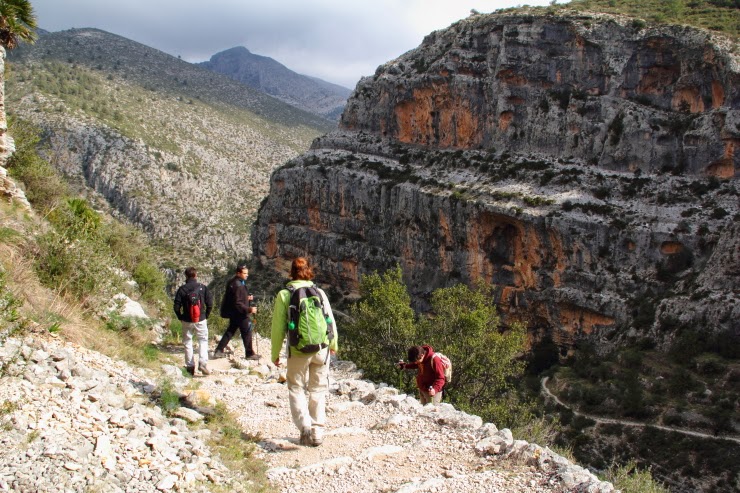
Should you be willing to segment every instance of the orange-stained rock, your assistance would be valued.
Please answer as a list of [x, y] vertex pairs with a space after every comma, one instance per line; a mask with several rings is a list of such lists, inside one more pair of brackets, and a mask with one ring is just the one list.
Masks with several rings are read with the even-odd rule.
[[341, 278], [343, 279], [350, 280], [349, 284], [343, 284], [342, 288], [352, 292], [357, 292], [359, 289], [359, 278], [357, 266], [358, 266], [357, 261], [353, 260], [344, 260], [340, 262], [341, 268]]
[[309, 221], [309, 226], [315, 231], [328, 231], [328, 224], [322, 218], [321, 210], [315, 207], [312, 207], [307, 210]]
[[522, 86], [527, 84], [527, 79], [521, 75], [516, 73], [510, 69], [506, 69], [501, 71], [497, 74], [497, 78], [501, 80], [503, 83], [514, 86]]
[[725, 179], [732, 178], [735, 176], [736, 172], [735, 166], [733, 160], [729, 158], [724, 158], [709, 164], [706, 169], [706, 174], [709, 176], [713, 176]]
[[262, 246], [262, 249], [268, 258], [275, 258], [277, 254], [278, 249], [277, 244], [277, 238], [276, 229], [274, 224], [270, 224], [268, 227], [268, 235], [266, 240]]
[[712, 83], [712, 108], [720, 108], [725, 102], [725, 93], [724, 88], [720, 81], [714, 80]]
[[460, 97], [445, 83], [426, 87], [414, 88], [412, 95], [412, 99], [401, 102], [395, 106], [394, 112], [398, 131], [397, 137], [401, 142], [446, 147], [466, 147], [477, 146], [481, 139], [478, 127], [477, 117], [472, 113], [469, 101]]
[[499, 114], [499, 124], [498, 126], [501, 131], [506, 131], [513, 120], [514, 114], [512, 111], [505, 111]]
[[660, 251], [663, 255], [672, 255], [683, 252], [685, 248], [683, 244], [679, 242], [666, 241], [661, 244]]
[[679, 67], [658, 67], [650, 67], [640, 80], [640, 83], [637, 89], [638, 94], [646, 94], [661, 95], [674, 84], [680, 75], [680, 71]]
[[704, 111], [704, 103], [699, 89], [695, 87], [685, 87], [687, 88], [682, 88], [675, 91], [672, 100], [672, 108], [677, 111], [682, 111], [686, 106], [691, 113], [698, 113]]
[[561, 326], [564, 331], [574, 336], [582, 334], [592, 334], [595, 330], [612, 326], [615, 321], [612, 317], [573, 305], [565, 304], [559, 304], [558, 307], [560, 315]]

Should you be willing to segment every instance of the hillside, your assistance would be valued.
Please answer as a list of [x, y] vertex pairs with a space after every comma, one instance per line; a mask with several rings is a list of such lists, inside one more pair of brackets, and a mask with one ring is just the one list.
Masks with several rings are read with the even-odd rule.
[[338, 121], [351, 90], [325, 81], [296, 73], [271, 58], [254, 54], [244, 47], [237, 47], [214, 54], [209, 61], [197, 65], [214, 72], [220, 73], [296, 107], [334, 121]]
[[740, 35], [740, 2], [736, 0], [673, 0], [669, 1], [659, 0], [574, 0], [565, 5], [560, 5], [554, 8], [562, 8], [586, 11], [625, 15], [632, 17], [637, 23], [644, 22], [687, 25], [721, 33], [737, 40]]
[[179, 267], [192, 262], [202, 266], [223, 266], [228, 260], [249, 255], [249, 231], [252, 218], [267, 189], [267, 177], [274, 168], [308, 148], [312, 139], [332, 128], [326, 120], [297, 109], [243, 85], [127, 39], [95, 29], [79, 29], [42, 35], [36, 44], [16, 49], [10, 56], [6, 103], [10, 116], [31, 121], [45, 130], [48, 160], [90, 192], [98, 207], [107, 207], [136, 224], [163, 245], [169, 265]]

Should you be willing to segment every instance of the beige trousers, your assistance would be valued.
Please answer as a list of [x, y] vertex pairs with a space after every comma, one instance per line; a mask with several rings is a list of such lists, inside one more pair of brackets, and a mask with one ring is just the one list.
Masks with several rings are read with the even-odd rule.
[[[293, 421], [296, 427], [302, 432], [310, 429], [314, 435], [322, 438], [326, 419], [325, 411], [326, 397], [328, 390], [328, 377], [329, 365], [328, 348], [324, 348], [317, 353], [306, 355], [291, 355], [287, 361], [287, 382], [289, 393], [289, 402]], [[306, 396], [306, 390], [308, 394], [308, 400]]]
[[186, 367], [195, 367], [193, 342], [194, 336], [197, 338], [198, 344], [199, 359], [198, 363], [202, 366], [206, 365], [208, 361], [208, 331], [207, 320], [195, 323], [182, 321], [182, 334], [185, 351], [185, 363]]
[[432, 397], [429, 392], [421, 389], [419, 389], [420, 395], [420, 403], [423, 405], [430, 403], [437, 405], [441, 403], [443, 392], [438, 392]]

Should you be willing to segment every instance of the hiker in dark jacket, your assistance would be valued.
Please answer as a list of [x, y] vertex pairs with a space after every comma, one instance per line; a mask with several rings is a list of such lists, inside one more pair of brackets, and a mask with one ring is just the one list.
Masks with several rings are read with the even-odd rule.
[[440, 358], [435, 358], [433, 348], [427, 344], [422, 346], [412, 346], [407, 351], [408, 363], [401, 361], [396, 365], [400, 369], [417, 369], [416, 381], [420, 394], [420, 400], [421, 404], [425, 404], [429, 403], [438, 404], [441, 402], [443, 389], [445, 384], [444, 366]]
[[[185, 363], [186, 369], [190, 375], [195, 375], [195, 366], [193, 350], [193, 335], [197, 337], [199, 349], [198, 367], [201, 373], [205, 375], [211, 374], [208, 368], [208, 334], [207, 319], [213, 307], [213, 297], [206, 286], [197, 281], [197, 270], [193, 267], [188, 267], [185, 271], [186, 283], [179, 287], [175, 295], [173, 307], [177, 317], [181, 321], [183, 341], [185, 349]], [[191, 319], [191, 293], [197, 293], [197, 298], [200, 303], [200, 313], [197, 321]]]
[[248, 276], [248, 268], [244, 265], [239, 265], [236, 270], [235, 276], [228, 281], [221, 307], [221, 317], [229, 319], [229, 325], [214, 352], [214, 358], [220, 358], [224, 356], [224, 350], [238, 328], [244, 345], [246, 359], [257, 360], [261, 357], [254, 352], [252, 338], [252, 322], [249, 315], [257, 313], [257, 308], [250, 305], [254, 298], [248, 291], [246, 284]]

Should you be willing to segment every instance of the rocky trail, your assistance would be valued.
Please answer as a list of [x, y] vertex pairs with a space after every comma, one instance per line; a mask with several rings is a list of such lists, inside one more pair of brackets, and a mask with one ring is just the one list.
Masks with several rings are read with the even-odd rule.
[[[183, 406], [168, 418], [151, 401], [161, 377], [45, 336], [32, 336], [22, 340], [8, 339], [0, 345], [0, 445], [4, 452], [0, 461], [0, 491], [28, 492], [35, 491], [98, 491], [102, 492], [211, 491], [214, 486], [238, 492], [237, 471], [228, 471], [205, 445], [210, 432], [187, 424], [202, 419], [193, 398], [222, 401], [240, 422], [243, 432], [258, 439], [258, 455], [268, 466], [268, 476], [276, 492], [309, 492], [613, 492], [611, 483], [602, 482], [586, 470], [537, 445], [513, 439], [511, 433], [447, 405], [422, 407], [414, 397], [399, 393], [395, 388], [364, 381], [352, 362], [334, 361], [330, 375], [330, 393], [327, 404], [327, 434], [321, 447], [299, 446], [298, 434], [290, 418], [287, 393], [280, 371], [266, 360], [248, 361], [234, 354], [209, 362], [210, 376], [183, 377], [178, 366], [166, 365], [162, 368], [173, 385], [183, 393]], [[259, 354], [269, 355], [269, 341], [256, 336]]]

